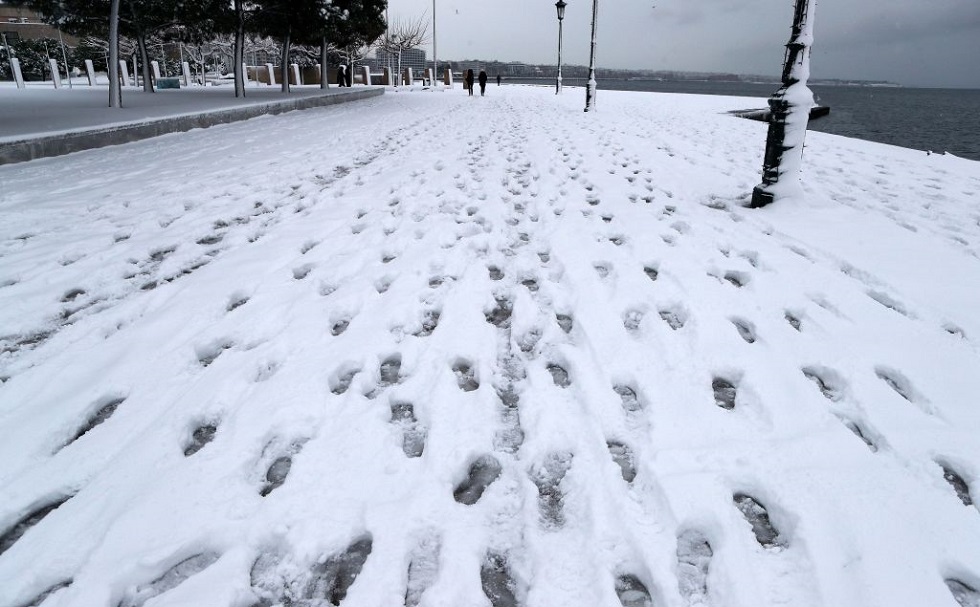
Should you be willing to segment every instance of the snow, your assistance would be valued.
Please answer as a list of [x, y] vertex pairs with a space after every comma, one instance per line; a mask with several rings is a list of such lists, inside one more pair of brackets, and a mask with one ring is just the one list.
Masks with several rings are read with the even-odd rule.
[[980, 163], [809, 132], [801, 182], [805, 198], [756, 210], [744, 208], [761, 166], [766, 125], [723, 115], [745, 99], [604, 91], [600, 112], [582, 113], [582, 90], [505, 86], [473, 99], [458, 91], [413, 91], [0, 168], [0, 605], [49, 607], [318, 605], [521, 606], [975, 606], [980, 598], [980, 411], [977, 407], [980, 329]]
[[350, 89], [320, 89], [318, 85], [292, 86], [288, 97], [282, 95], [278, 87], [263, 86], [246, 88], [246, 98], [235, 99], [231, 86], [211, 87], [195, 86], [178, 90], [161, 89], [151, 94], [132, 87], [123, 88], [123, 108], [108, 108], [108, 86], [91, 87], [75, 85], [75, 89], [42, 87], [39, 83], [22, 90], [0, 84], [0, 104], [4, 109], [0, 119], [0, 142], [17, 141], [42, 135], [56, 135], [103, 128], [144, 123], [148, 121], [184, 116], [194, 116], [207, 112], [274, 103], [299, 97], [343, 94]]

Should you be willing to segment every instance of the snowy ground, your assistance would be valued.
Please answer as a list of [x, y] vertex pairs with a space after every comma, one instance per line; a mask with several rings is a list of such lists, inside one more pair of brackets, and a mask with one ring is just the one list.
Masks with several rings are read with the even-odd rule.
[[211, 87], [193, 87], [176, 90], [163, 88], [150, 94], [133, 87], [123, 88], [123, 108], [108, 108], [108, 86], [92, 87], [76, 85], [74, 89], [33, 86], [21, 90], [0, 82], [0, 142], [21, 140], [32, 136], [49, 135], [103, 127], [142, 123], [148, 120], [271, 103], [299, 97], [340, 94], [365, 87], [321, 89], [317, 86], [293, 86], [288, 96], [282, 94], [278, 88], [265, 86], [255, 88], [249, 87], [244, 98], [235, 98], [233, 86]]
[[980, 402], [980, 163], [810, 132], [805, 165], [806, 200], [752, 211], [740, 206], [758, 180], [766, 125], [721, 115], [746, 105], [745, 99], [600, 92], [598, 113], [584, 115], [582, 91], [491, 86], [488, 97], [409, 92], [0, 168], [0, 606], [118, 607], [297, 605], [464, 607], [899, 606], [980, 606]]

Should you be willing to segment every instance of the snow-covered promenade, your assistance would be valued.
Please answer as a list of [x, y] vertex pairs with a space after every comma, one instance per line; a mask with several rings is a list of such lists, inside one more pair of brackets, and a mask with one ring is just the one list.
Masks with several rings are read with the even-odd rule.
[[753, 105], [745, 99], [599, 91], [599, 112], [585, 115], [581, 90], [491, 86], [486, 98], [416, 91], [179, 134], [0, 168], [0, 607], [250, 607], [255, 605], [457, 607], [759, 607], [980, 606], [980, 362], [980, 163], [815, 133], [808, 134], [803, 184], [807, 199], [751, 211], [741, 206], [759, 179], [766, 125], [722, 114]]

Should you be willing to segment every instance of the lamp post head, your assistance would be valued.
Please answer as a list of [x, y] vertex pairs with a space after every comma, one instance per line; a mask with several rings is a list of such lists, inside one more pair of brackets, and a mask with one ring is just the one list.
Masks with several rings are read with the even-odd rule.
[[567, 4], [564, 0], [558, 0], [555, 5], [557, 12], [558, 20], [561, 21], [563, 20], [565, 11]]

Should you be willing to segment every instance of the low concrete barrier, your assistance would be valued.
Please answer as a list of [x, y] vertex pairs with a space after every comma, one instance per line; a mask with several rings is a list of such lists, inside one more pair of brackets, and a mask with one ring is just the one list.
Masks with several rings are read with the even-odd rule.
[[351, 90], [339, 93], [291, 98], [287, 100], [232, 108], [197, 114], [164, 118], [137, 123], [107, 127], [98, 127], [87, 130], [0, 143], [0, 165], [29, 161], [35, 159], [64, 155], [74, 152], [127, 143], [166, 134], [240, 121], [264, 115], [274, 115], [292, 111], [338, 104], [383, 95], [384, 88], [372, 88]]

